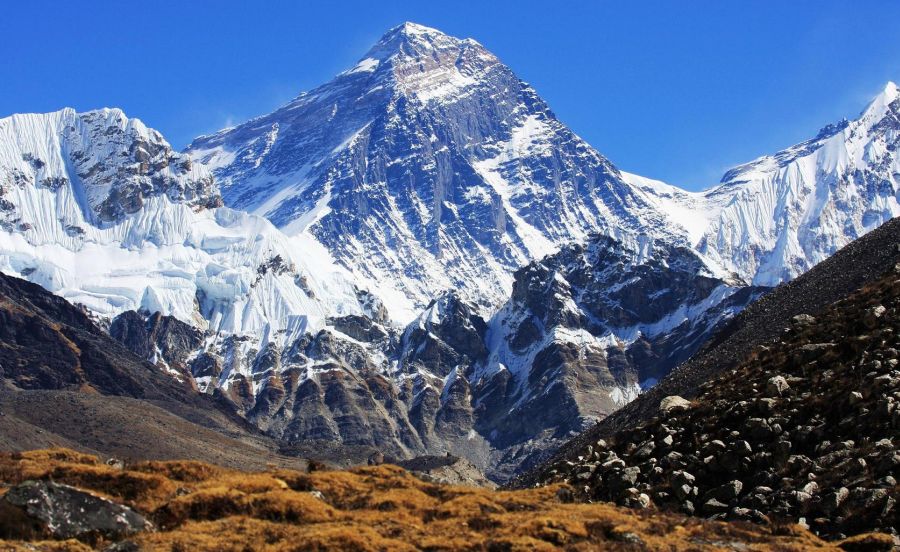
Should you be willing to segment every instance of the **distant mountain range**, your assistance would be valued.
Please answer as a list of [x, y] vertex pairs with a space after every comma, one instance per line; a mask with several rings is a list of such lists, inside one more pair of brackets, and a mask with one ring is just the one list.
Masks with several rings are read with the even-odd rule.
[[809, 141], [728, 171], [719, 185], [699, 194], [621, 171], [561, 123], [535, 91], [475, 40], [462, 40], [407, 22], [389, 31], [355, 66], [270, 114], [195, 140], [184, 153], [174, 152], [159, 133], [115, 109], [18, 115], [0, 119], [0, 271], [29, 280], [85, 308], [109, 334], [164, 372], [199, 391], [223, 396], [244, 419], [284, 444], [336, 442], [379, 450], [398, 458], [449, 452], [467, 458], [499, 480], [541, 459], [556, 445], [622, 406], [698, 350], [711, 334], [770, 287], [791, 279], [900, 212], [900, 90], [891, 82], [856, 120], [830, 125]]

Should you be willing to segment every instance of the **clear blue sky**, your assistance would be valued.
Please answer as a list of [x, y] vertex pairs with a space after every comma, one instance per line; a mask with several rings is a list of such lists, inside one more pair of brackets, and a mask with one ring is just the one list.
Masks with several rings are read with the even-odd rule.
[[384, 31], [406, 19], [438, 28], [452, 35], [478, 39], [538, 90], [562, 120], [623, 169], [696, 189], [716, 183], [726, 168], [806, 139], [827, 123], [856, 115], [887, 80], [900, 81], [900, 1], [780, 1], [562, 2], [445, 0], [441, 2], [342, 1], [338, 2], [148, 1], [40, 2], [4, 2], [0, 26], [0, 117], [17, 112], [46, 112], [68, 106], [81, 110], [115, 105], [161, 131], [179, 149], [194, 136], [262, 114], [352, 65]]

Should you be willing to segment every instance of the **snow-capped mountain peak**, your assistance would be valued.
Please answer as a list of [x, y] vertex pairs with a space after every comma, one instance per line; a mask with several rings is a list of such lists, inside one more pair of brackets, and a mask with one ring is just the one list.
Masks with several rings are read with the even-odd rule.
[[108, 318], [127, 310], [158, 311], [186, 322], [224, 333], [253, 333], [268, 329], [275, 332], [291, 326], [321, 327], [328, 316], [363, 311], [353, 286], [317, 244], [290, 240], [263, 218], [220, 207], [221, 199], [210, 172], [187, 155], [173, 151], [161, 134], [114, 108], [77, 113], [71, 108], [51, 113], [14, 115], [0, 120], [0, 266], [4, 272], [25, 277]]
[[511, 272], [530, 261], [556, 251], [560, 245], [600, 233], [624, 239], [643, 231], [681, 240], [648, 198], [622, 179], [617, 168], [562, 124], [536, 92], [476, 41], [451, 37], [430, 28], [408, 23], [390, 30], [353, 68], [272, 113], [211, 136], [198, 138], [188, 149], [192, 156], [209, 167], [221, 183], [225, 204], [265, 216], [289, 235], [310, 234], [371, 289], [380, 289], [393, 316], [408, 321], [435, 296], [452, 287], [487, 310], [501, 303], [512, 288]]
[[473, 39], [457, 39], [434, 29], [413, 23], [407, 22], [387, 32], [355, 67], [344, 73], [353, 74], [364, 72], [388, 72], [391, 83], [397, 93], [411, 96], [423, 102], [443, 99], [452, 100], [454, 93], [484, 78], [485, 72], [499, 64], [499, 60]]
[[204, 166], [195, 166], [189, 157], [174, 151], [159, 133], [145, 126], [140, 120], [126, 117], [121, 110], [108, 108], [79, 113], [69, 107], [56, 112], [44, 114], [18, 114], [0, 120], [0, 171], [5, 171], [11, 184], [35, 183], [45, 188], [52, 189], [63, 187], [71, 188], [74, 201], [88, 222], [97, 225], [109, 225], [121, 220], [123, 216], [137, 212], [148, 198], [160, 195], [199, 206], [216, 206], [220, 200], [210, 174]]
[[431, 54], [438, 51], [459, 48], [466, 44], [471, 44], [476, 42], [470, 39], [458, 39], [433, 28], [411, 22], [406, 22], [387, 31], [373, 46], [364, 57], [381, 61], [401, 56], [414, 57]]
[[891, 105], [900, 97], [900, 87], [892, 81], [888, 81], [881, 92], [873, 99], [860, 117], [860, 121], [877, 121], [886, 116], [891, 111], [896, 118], [897, 112], [897, 108]]

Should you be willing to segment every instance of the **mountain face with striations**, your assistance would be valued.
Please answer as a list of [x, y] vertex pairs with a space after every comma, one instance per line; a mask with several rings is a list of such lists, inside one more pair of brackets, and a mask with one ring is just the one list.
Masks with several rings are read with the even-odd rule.
[[812, 139], [729, 170], [719, 185], [701, 193], [688, 193], [666, 184], [632, 175], [624, 175], [626, 179], [657, 198], [659, 207], [687, 229], [697, 250], [747, 280], [759, 285], [772, 286], [796, 277], [852, 241], [900, 214], [900, 88], [891, 81], [856, 119], [826, 126]]
[[289, 235], [310, 233], [336, 260], [366, 283], [377, 285], [392, 315], [408, 321], [438, 293], [453, 288], [480, 307], [490, 309], [503, 301], [511, 290], [513, 270], [555, 251], [562, 245], [600, 233], [628, 241], [637, 231], [677, 239], [644, 195], [625, 182], [612, 164], [560, 122], [539, 95], [481, 45], [472, 39], [459, 40], [427, 27], [407, 23], [389, 31], [355, 66], [326, 84], [299, 96], [273, 113], [195, 140], [187, 151], [218, 178], [226, 205], [264, 216]]

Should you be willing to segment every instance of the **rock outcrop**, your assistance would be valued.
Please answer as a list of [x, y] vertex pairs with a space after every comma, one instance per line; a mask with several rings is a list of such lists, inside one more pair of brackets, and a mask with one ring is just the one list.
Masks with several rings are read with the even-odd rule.
[[62, 540], [75, 539], [91, 542], [106, 540], [118, 540], [135, 533], [152, 530], [153, 526], [147, 519], [130, 508], [67, 485], [46, 481], [25, 481], [7, 490], [0, 501], [0, 515], [3, 519], [2, 525], [5, 538], [21, 538], [48, 537]]
[[700, 257], [687, 247], [674, 247], [646, 236], [639, 249], [603, 236], [595, 236], [582, 245], [571, 245], [516, 272], [512, 296], [489, 322], [490, 357], [481, 365], [474, 368], [469, 377], [480, 408], [477, 429], [499, 449], [498, 472], [506, 479], [517, 470], [528, 469], [547, 458], [556, 447], [633, 400], [695, 352], [717, 328], [765, 291], [710, 272]]
[[465, 459], [447, 454], [443, 456], [423, 456], [397, 462], [395, 463], [425, 481], [448, 485], [462, 485], [487, 488], [491, 489], [496, 488], [496, 484], [486, 478], [482, 472], [473, 464]]

